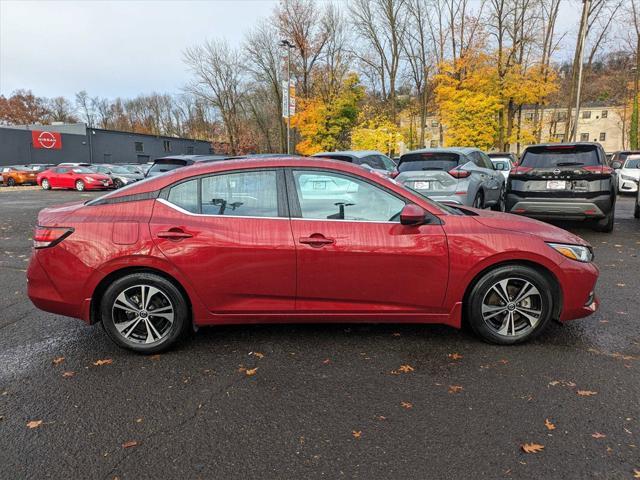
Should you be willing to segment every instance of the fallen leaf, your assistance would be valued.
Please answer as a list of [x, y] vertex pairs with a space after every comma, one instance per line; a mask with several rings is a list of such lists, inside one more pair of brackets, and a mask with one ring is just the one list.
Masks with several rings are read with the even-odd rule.
[[623, 283], [617, 283], [617, 286], [620, 287], [624, 287], [627, 286]]
[[640, 479], [640, 469], [634, 469], [634, 478], [639, 479]]
[[510, 362], [506, 359], [502, 359], [497, 362], [498, 363], [505, 365], [509, 363]]
[[325, 364], [325, 365], [330, 363], [331, 361], [331, 360], [327, 358], [328, 359], [326, 359], [321, 363]]
[[580, 396], [592, 396], [597, 394], [598, 393], [594, 391], [584, 390], [578, 390], [577, 393]]
[[555, 380], [550, 382], [549, 383], [550, 386], [555, 386], [561, 383], [560, 382], [560, 381]]
[[535, 443], [526, 443], [521, 445], [521, 450], [528, 454], [535, 454], [541, 452], [545, 447], [542, 445]]
[[455, 394], [461, 392], [463, 389], [463, 387], [458, 385], [450, 385], [448, 389], [448, 393], [453, 394]]
[[386, 417], [381, 415], [376, 417], [377, 419], [382, 421], [386, 420]]
[[414, 369], [412, 366], [408, 365], [401, 365], [398, 370], [403, 373], [409, 373], [414, 371]]
[[143, 421], [143, 419], [142, 418], [138, 418], [134, 421], [137, 423], [142, 423]]
[[34, 421], [30, 421], [25, 425], [30, 429], [32, 429], [37, 428], [41, 426], [43, 422], [42, 420], [32, 420]]
[[122, 448], [129, 448], [133, 447], [138, 446], [138, 443], [139, 442], [131, 440], [133, 441], [129, 441], [122, 444]]
[[545, 427], [549, 430], [553, 430], [557, 427], [548, 419], [545, 419], [545, 423], [544, 421]]
[[354, 431], [356, 430], [352, 431], [352, 434], [354, 438], [359, 439], [361, 438], [362, 432], [360, 431]]
[[450, 353], [452, 354], [448, 354], [448, 358], [452, 359], [453, 360], [458, 360], [463, 358], [463, 355], [462, 355], [458, 353]]
[[113, 363], [112, 359], [106, 359], [102, 360], [98, 360], [92, 363], [95, 366], [109, 365]]
[[262, 359], [264, 356], [264, 354], [260, 352], [253, 352], [253, 355], [260, 359]]
[[412, 403], [403, 401], [402, 403], [401, 401], [401, 406], [406, 409], [410, 409], [414, 406], [413, 405]]
[[57, 365], [61, 363], [65, 360], [65, 357], [61, 356], [63, 357], [58, 357], [53, 359], [52, 361], [53, 365]]
[[255, 368], [251, 369], [246, 369], [244, 373], [248, 376], [251, 376], [256, 374], [258, 367]]
[[594, 439], [606, 438], [606, 435], [599, 432], [596, 432], [591, 435]]
[[70, 378], [76, 375], [74, 371], [66, 371], [61, 375], [65, 378]]
[[401, 336], [402, 335], [398, 332], [394, 332], [393, 334], [392, 332], [392, 336], [397, 337]]
[[150, 360], [156, 361], [160, 359], [161, 355], [159, 354], [154, 354], [149, 357]]

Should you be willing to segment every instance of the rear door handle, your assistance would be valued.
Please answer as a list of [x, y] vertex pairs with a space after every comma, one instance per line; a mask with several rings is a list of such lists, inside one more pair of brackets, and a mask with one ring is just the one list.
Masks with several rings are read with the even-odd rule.
[[299, 243], [303, 244], [307, 244], [313, 247], [321, 247], [325, 245], [334, 244], [336, 240], [327, 238], [320, 234], [314, 234], [308, 237], [299, 237]]
[[166, 231], [161, 231], [156, 234], [160, 238], [165, 238], [171, 240], [175, 240], [175, 241], [187, 238], [191, 238], [193, 235], [182, 230], [178, 228], [173, 228]]

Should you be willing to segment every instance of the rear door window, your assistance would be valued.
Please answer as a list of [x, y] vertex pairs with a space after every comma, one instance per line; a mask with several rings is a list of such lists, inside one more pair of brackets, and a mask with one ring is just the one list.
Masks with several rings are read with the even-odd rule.
[[460, 164], [460, 155], [449, 152], [419, 152], [406, 154], [401, 157], [398, 167], [398, 172], [415, 171], [422, 171], [435, 170], [448, 171], [456, 167]]
[[537, 147], [533, 147], [526, 150], [523, 155], [521, 165], [532, 168], [544, 168], [571, 167], [594, 166], [600, 165], [600, 162], [596, 146], [586, 145], [567, 146], [559, 145], [561, 146]]

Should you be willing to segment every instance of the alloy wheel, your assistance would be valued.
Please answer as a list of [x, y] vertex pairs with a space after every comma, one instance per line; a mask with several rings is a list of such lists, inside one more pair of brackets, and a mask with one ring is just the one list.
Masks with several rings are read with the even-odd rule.
[[85, 183], [80, 180], [79, 179], [76, 183], [76, 190], [79, 191], [84, 191], [85, 187]]
[[155, 286], [144, 284], [128, 287], [115, 298], [112, 308], [113, 323], [120, 336], [126, 341], [137, 344], [144, 344], [148, 345], [160, 342], [168, 335], [173, 326], [175, 314], [174, 307], [167, 294]]
[[537, 287], [527, 280], [515, 276], [498, 281], [488, 289], [482, 301], [482, 317], [487, 326], [499, 335], [509, 337], [519, 337], [524, 336], [534, 329], [542, 317], [544, 305], [542, 296]]
[[49, 181], [47, 179], [43, 179], [45, 180], [42, 180], [41, 185], [44, 190], [48, 190], [50, 187]]

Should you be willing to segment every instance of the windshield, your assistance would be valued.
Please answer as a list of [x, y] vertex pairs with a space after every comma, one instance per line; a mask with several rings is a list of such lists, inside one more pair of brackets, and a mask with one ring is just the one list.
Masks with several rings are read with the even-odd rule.
[[185, 161], [176, 160], [174, 161], [170, 161], [156, 162], [149, 170], [147, 174], [150, 176], [154, 174], [158, 174], [170, 171], [174, 169], [182, 167], [186, 165]]
[[129, 170], [124, 167], [120, 166], [114, 166], [110, 168], [111, 172], [115, 173], [126, 174], [132, 173]]
[[398, 167], [398, 172], [415, 171], [440, 170], [448, 171], [458, 166], [461, 156], [455, 153], [443, 152], [421, 152], [419, 153], [412, 153], [406, 154], [401, 157]]
[[639, 156], [633, 155], [635, 156], [629, 156], [626, 160], [623, 168], [637, 169], [640, 168], [640, 156]]
[[523, 155], [521, 165], [532, 168], [545, 168], [581, 166], [595, 166], [600, 165], [597, 149], [595, 146], [587, 145], [576, 145], [574, 146], [561, 145], [557, 146], [553, 146], [533, 147], [526, 150]]
[[75, 173], [93, 174], [97, 172], [85, 167], [75, 167], [71, 170]]
[[130, 173], [142, 173], [142, 170], [139, 168], [135, 166], [129, 165], [131, 166], [126, 166], [120, 167], [125, 169]]

